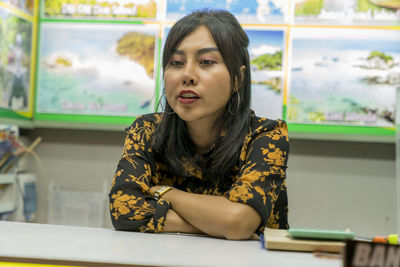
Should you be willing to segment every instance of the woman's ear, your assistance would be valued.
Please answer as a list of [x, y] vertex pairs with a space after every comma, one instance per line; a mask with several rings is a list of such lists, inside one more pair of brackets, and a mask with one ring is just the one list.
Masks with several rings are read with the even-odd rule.
[[246, 66], [242, 65], [240, 69], [240, 84], [239, 82], [237, 77], [236, 76], [235, 83], [234, 92], [237, 92], [239, 88], [239, 86], [243, 83], [245, 74]]
[[246, 66], [244, 65], [242, 65], [240, 69], [241, 79], [241, 84], [243, 82], [245, 74]]

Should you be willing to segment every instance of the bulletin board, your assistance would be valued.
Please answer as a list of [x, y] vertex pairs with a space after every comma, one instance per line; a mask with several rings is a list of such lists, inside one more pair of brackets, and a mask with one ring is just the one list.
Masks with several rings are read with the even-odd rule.
[[252, 75], [252, 107], [257, 115], [273, 119], [281, 118], [288, 122], [289, 132], [298, 136], [342, 136], [344, 140], [357, 136], [372, 136], [377, 139], [394, 140], [395, 132], [395, 110], [396, 88], [400, 87], [400, 0], [324, 0], [270, 0], [266, 1], [248, 0], [223, 1], [219, 0], [123, 0], [119, 1], [101, 0], [42, 0], [40, 4], [36, 54], [35, 105], [33, 117], [33, 125], [65, 125], [76, 123], [84, 128], [88, 125], [99, 125], [105, 129], [114, 126], [128, 126], [137, 115], [156, 111], [163, 87], [160, 59], [164, 38], [175, 21], [194, 10], [203, 8], [226, 9], [237, 17], [250, 39], [249, 51]]

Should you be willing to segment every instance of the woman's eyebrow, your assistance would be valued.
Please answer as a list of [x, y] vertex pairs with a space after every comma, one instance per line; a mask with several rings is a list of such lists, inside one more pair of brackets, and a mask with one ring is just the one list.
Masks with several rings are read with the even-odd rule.
[[[196, 54], [198, 54], [198, 55], [210, 52], [219, 52], [219, 49], [216, 47], [205, 47], [207, 48], [202, 48], [197, 51]], [[181, 55], [185, 55], [185, 52], [182, 50], [176, 50], [171, 54], [174, 55], [176, 54]]]
[[211, 47], [207, 48], [203, 48], [198, 50], [197, 53], [198, 54], [202, 54], [210, 52], [219, 52], [219, 49], [215, 47]]

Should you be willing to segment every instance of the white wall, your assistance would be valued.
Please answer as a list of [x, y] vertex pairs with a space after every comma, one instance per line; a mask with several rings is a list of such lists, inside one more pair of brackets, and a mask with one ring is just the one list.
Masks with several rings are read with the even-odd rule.
[[[395, 233], [395, 202], [396, 198], [395, 189], [395, 144], [328, 141], [317, 141], [292, 139], [288, 173], [289, 211], [290, 227], [324, 228], [341, 229], [349, 228], [359, 235], [366, 236]], [[39, 206], [36, 221], [42, 223], [47, 222], [47, 197], [48, 179], [52, 179], [57, 187], [80, 191], [101, 191], [105, 182], [109, 186], [121, 153], [124, 137], [124, 132], [83, 130], [47, 129], [37, 129], [33, 130], [24, 130], [21, 134], [26, 136], [31, 142], [38, 136], [42, 136], [43, 140], [35, 150], [39, 157], [45, 170], [46, 175], [42, 174], [37, 164], [31, 157], [25, 161], [22, 167], [35, 173], [38, 177]], [[105, 210], [103, 227], [111, 227], [108, 210]]]
[[344, 229], [349, 228], [359, 235], [365, 236], [395, 233], [396, 227], [395, 202], [396, 198], [395, 185], [395, 144], [364, 143], [321, 141], [309, 141], [293, 140], [289, 162], [288, 181], [290, 217], [291, 227], [307, 227]]

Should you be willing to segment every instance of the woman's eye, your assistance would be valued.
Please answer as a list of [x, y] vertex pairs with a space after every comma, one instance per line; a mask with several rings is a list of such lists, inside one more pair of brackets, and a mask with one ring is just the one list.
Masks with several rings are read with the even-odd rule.
[[204, 65], [210, 65], [215, 63], [215, 61], [211, 60], [201, 60], [201, 62], [200, 63]]
[[183, 65], [183, 62], [181, 61], [175, 60], [171, 60], [169, 64], [173, 66], [179, 66]]

